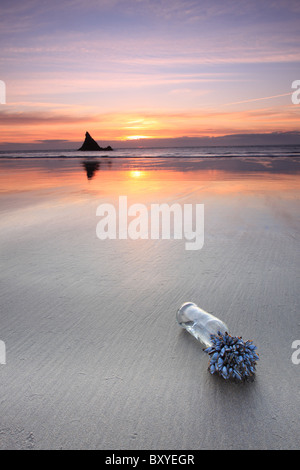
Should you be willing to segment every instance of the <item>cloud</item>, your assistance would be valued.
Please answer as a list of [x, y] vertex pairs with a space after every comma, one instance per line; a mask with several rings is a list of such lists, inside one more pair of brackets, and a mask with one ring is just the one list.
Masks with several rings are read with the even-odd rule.
[[71, 142], [69, 140], [63, 139], [37, 139], [36, 142], [48, 144], [58, 144], [67, 142]]
[[[146, 31], [137, 38], [128, 31], [121, 30], [115, 33], [100, 30], [92, 31], [87, 35], [84, 29], [80, 31], [67, 30], [59, 31], [54, 36], [52, 32], [39, 34], [37, 44], [36, 37], [31, 41], [16, 42], [12, 39], [7, 44], [3, 41], [1, 53], [2, 59], [10, 61], [14, 59], [23, 62], [27, 61], [29, 55], [33, 64], [37, 61], [40, 66], [48, 63], [51, 58], [51, 66], [59, 65], [65, 60], [65, 66], [78, 66], [80, 71], [85, 63], [91, 72], [111, 69], [114, 66], [129, 66], [128, 71], [132, 71], [138, 66], [140, 71], [147, 66], [151, 67], [156, 66], [162, 68], [192, 65], [262, 63], [298, 61], [300, 57], [299, 46], [299, 35], [291, 23], [288, 32], [275, 29], [269, 27], [263, 31], [255, 25], [248, 25], [244, 27], [237, 25], [228, 31], [224, 26], [216, 31], [207, 31], [201, 35], [197, 32], [184, 31], [181, 35], [171, 34], [156, 34], [151, 31]], [[248, 38], [247, 44], [244, 37]]]
[[[156, 135], [176, 135], [180, 132], [197, 135], [239, 131], [247, 129], [278, 130], [295, 129], [297, 122], [297, 107], [286, 108], [284, 97], [289, 95], [291, 75], [297, 72], [300, 60], [299, 37], [299, 2], [278, 0], [254, 1], [239, 0], [217, 1], [176, 0], [71, 0], [44, 2], [38, 0], [16, 1], [1, 0], [2, 25], [0, 58], [2, 78], [7, 84], [7, 106], [0, 114], [1, 125], [12, 132], [18, 126], [18, 131], [40, 139], [49, 136], [47, 129], [60, 131], [59, 137], [64, 138], [67, 126], [73, 133], [86, 123], [100, 123], [106, 135], [120, 137], [125, 128], [130, 128], [126, 120], [135, 120], [137, 116], [146, 119], [148, 114], [157, 120]], [[143, 129], [135, 135], [146, 135]], [[285, 84], [285, 76], [290, 81]], [[228, 106], [236, 106], [233, 111]]]
[[[74, 0], [43, 2], [32, 0], [28, 2], [14, 1], [13, 5], [5, 0], [3, 8], [2, 33], [2, 58], [26, 61], [29, 54], [32, 61], [39, 60], [39, 65], [46, 64], [51, 57], [51, 66], [60, 64], [63, 59], [66, 66], [72, 63], [79, 68], [83, 62], [95, 70], [95, 64], [111, 63], [145, 66], [162, 66], [191, 65], [261, 63], [298, 61], [300, 56], [299, 49], [299, 22], [297, 16], [297, 3], [279, 1], [251, 2], [244, 0], [211, 1], [173, 0], [116, 0], [112, 1]], [[17, 31], [24, 32], [24, 28], [28, 30], [27, 35], [16, 36]], [[137, 27], [145, 22], [145, 26], [142, 31]], [[195, 23], [193, 28], [186, 21]]]
[[67, 115], [63, 114], [53, 114], [46, 112], [22, 112], [0, 111], [0, 124], [5, 125], [13, 126], [18, 125], [28, 126], [45, 124], [45, 123], [53, 125], [65, 124], [72, 123], [83, 123], [97, 121], [99, 120], [99, 116], [79, 116], [75, 114], [71, 114]]

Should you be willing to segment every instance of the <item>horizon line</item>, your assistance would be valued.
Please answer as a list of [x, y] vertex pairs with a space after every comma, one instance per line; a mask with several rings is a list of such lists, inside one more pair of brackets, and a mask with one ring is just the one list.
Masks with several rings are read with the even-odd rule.
[[[259, 133], [239, 133], [227, 134], [216, 136], [192, 136], [170, 137], [145, 137], [138, 139], [113, 139], [109, 140], [96, 138], [95, 140], [99, 142], [103, 145], [110, 144], [120, 149], [125, 148], [137, 149], [142, 148], [159, 148], [170, 147], [177, 148], [207, 146], [213, 147], [224, 146], [261, 146], [300, 145], [300, 131], [295, 130], [289, 131], [278, 131]], [[7, 151], [11, 152], [16, 151], [54, 151], [58, 150], [65, 151], [78, 151], [78, 146], [82, 145], [82, 140], [78, 141], [72, 141], [65, 139], [40, 139], [33, 142], [6, 142], [0, 143], [0, 151], [3, 152]], [[262, 142], [268, 139], [275, 139], [275, 142]], [[259, 142], [248, 142], [253, 139], [261, 140]], [[296, 142], [287, 142], [292, 139], [296, 139]], [[278, 142], [278, 139], [285, 140], [285, 142]], [[66, 145], [67, 147], [59, 147], [59, 145]], [[74, 145], [74, 148], [69, 147]], [[134, 141], [135, 145], [132, 145]]]

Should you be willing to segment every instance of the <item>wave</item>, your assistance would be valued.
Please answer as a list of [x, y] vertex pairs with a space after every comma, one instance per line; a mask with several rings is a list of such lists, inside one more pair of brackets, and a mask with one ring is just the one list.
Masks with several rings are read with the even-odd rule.
[[100, 152], [82, 152], [74, 150], [45, 150], [11, 151], [0, 151], [0, 159], [31, 159], [35, 158], [40, 159], [87, 159], [98, 158], [102, 159], [107, 158], [111, 159], [122, 158], [202, 158], [215, 158], [266, 157], [270, 158], [281, 157], [300, 157], [300, 145], [298, 146], [260, 146], [238, 147], [229, 146], [215, 147], [158, 148], [146, 148], [116, 149], [108, 154]]

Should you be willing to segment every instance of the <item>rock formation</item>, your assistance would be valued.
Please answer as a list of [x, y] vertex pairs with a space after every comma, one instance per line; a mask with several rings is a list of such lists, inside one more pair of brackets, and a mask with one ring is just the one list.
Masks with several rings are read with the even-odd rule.
[[82, 151], [112, 151], [113, 149], [109, 146], [105, 148], [100, 147], [98, 144], [91, 136], [87, 131], [85, 135], [85, 140], [81, 147], [77, 150]]

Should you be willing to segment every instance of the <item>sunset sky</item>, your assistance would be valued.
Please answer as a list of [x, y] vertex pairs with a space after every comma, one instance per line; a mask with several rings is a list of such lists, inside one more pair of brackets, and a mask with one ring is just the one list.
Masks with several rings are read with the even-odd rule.
[[87, 130], [99, 143], [130, 140], [133, 146], [142, 142], [139, 138], [169, 138], [214, 136], [241, 134], [300, 131], [300, 106], [291, 103], [292, 82], [300, 79], [300, 0], [92, 0], [21, 0], [1, 0], [0, 21], [0, 79], [6, 83], [6, 104], [0, 104], [0, 150], [39, 145], [44, 148], [70, 148], [75, 143], [82, 141]]

